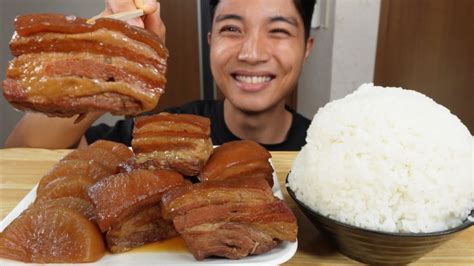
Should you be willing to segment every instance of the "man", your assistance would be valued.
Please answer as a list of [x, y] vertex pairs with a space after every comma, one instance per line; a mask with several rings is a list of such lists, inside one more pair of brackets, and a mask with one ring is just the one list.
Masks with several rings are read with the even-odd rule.
[[[172, 108], [165, 111], [177, 113], [191, 113], [206, 116], [211, 119], [211, 132], [213, 143], [217, 145], [237, 139], [251, 139], [261, 144], [270, 150], [299, 150], [305, 143], [306, 132], [310, 121], [285, 106], [285, 97], [296, 88], [302, 66], [309, 55], [314, 41], [309, 35], [309, 31], [314, 0], [210, 0], [212, 27], [209, 36], [211, 70], [217, 86], [225, 97], [225, 101], [197, 101], [179, 108]], [[103, 125], [90, 128], [90, 125], [102, 114], [94, 112], [78, 124], [72, 124], [73, 119], [47, 118], [38, 114], [28, 114], [20, 121], [7, 140], [6, 146], [26, 146], [52, 148], [62, 148], [89, 143], [103, 138], [130, 144], [133, 119], [120, 120], [113, 128]], [[145, 9], [146, 17], [128, 22], [134, 25], [142, 26], [157, 33], [164, 41], [165, 27], [161, 21], [159, 4], [154, 1], [145, 3], [140, 0], [107, 0], [104, 15], [140, 8]]]

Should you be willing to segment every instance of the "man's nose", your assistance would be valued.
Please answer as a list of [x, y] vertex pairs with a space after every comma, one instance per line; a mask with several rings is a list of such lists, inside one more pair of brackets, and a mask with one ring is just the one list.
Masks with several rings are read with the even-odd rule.
[[269, 49], [268, 44], [264, 37], [258, 34], [259, 33], [250, 34], [246, 36], [242, 43], [240, 51], [238, 55], [238, 60], [251, 64], [256, 64], [268, 61], [270, 57]]

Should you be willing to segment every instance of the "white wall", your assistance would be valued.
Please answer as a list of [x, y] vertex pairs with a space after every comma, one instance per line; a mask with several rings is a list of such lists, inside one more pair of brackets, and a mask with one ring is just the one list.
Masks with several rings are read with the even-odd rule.
[[326, 10], [325, 5], [329, 3], [329, 24], [327, 28], [321, 27], [311, 32], [316, 41], [313, 53], [309, 59], [301, 76], [298, 91], [298, 111], [307, 117], [312, 118], [319, 108], [325, 105], [328, 101], [338, 99], [352, 92], [362, 83], [373, 82], [375, 59], [380, 8], [380, 0], [320, 0], [322, 13]]
[[[329, 27], [324, 29], [322, 28], [312, 29], [311, 34], [315, 39], [315, 41], [312, 52], [306, 62], [298, 84], [298, 98], [297, 100], [298, 112], [310, 119], [314, 116], [319, 107], [323, 106], [330, 100], [331, 92], [331, 87], [332, 71], [331, 67], [333, 59], [334, 27], [330, 25], [334, 25], [334, 1], [320, 1], [321, 6], [319, 7], [322, 13], [326, 8], [326, 4], [329, 4]], [[325, 20], [325, 16], [321, 16], [321, 20]]]

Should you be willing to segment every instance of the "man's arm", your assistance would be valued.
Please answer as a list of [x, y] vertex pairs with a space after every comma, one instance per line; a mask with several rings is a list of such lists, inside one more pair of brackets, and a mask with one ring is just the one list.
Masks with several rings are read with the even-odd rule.
[[17, 124], [5, 141], [5, 147], [25, 147], [48, 148], [54, 149], [57, 148], [69, 148], [78, 146], [80, 144], [84, 145], [87, 144], [84, 139], [81, 144], [81, 140], [86, 130], [103, 114], [100, 112], [93, 113], [89, 113], [83, 120], [78, 123], [74, 123], [76, 117], [68, 118], [64, 118], [48, 117], [42, 114], [36, 113], [26, 113]]

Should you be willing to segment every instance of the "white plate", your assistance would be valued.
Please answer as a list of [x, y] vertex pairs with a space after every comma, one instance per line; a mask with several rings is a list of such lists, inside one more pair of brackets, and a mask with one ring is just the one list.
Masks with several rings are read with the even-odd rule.
[[[297, 242], [292, 242], [284, 241], [267, 253], [245, 257], [238, 260], [231, 260], [223, 258], [211, 258], [200, 261], [196, 261], [190, 252], [186, 251], [176, 251], [171, 252], [167, 251], [145, 252], [129, 252], [117, 254], [106, 253], [104, 257], [94, 263], [86, 264], [89, 265], [134, 265], [138, 264], [147, 265], [161, 264], [162, 265], [177, 264], [186, 265], [193, 264], [204, 265], [208, 264], [217, 265], [276, 265], [284, 263], [293, 257], [297, 249]], [[25, 209], [33, 202], [36, 196], [36, 185], [20, 202], [0, 223], [0, 231], [3, 231], [5, 227], [9, 224]], [[274, 183], [273, 190], [274, 195], [283, 200], [283, 195], [281, 191], [276, 173], [274, 171], [273, 176]], [[11, 265], [18, 265], [19, 262], [0, 258], [0, 265], [4, 266]]]

